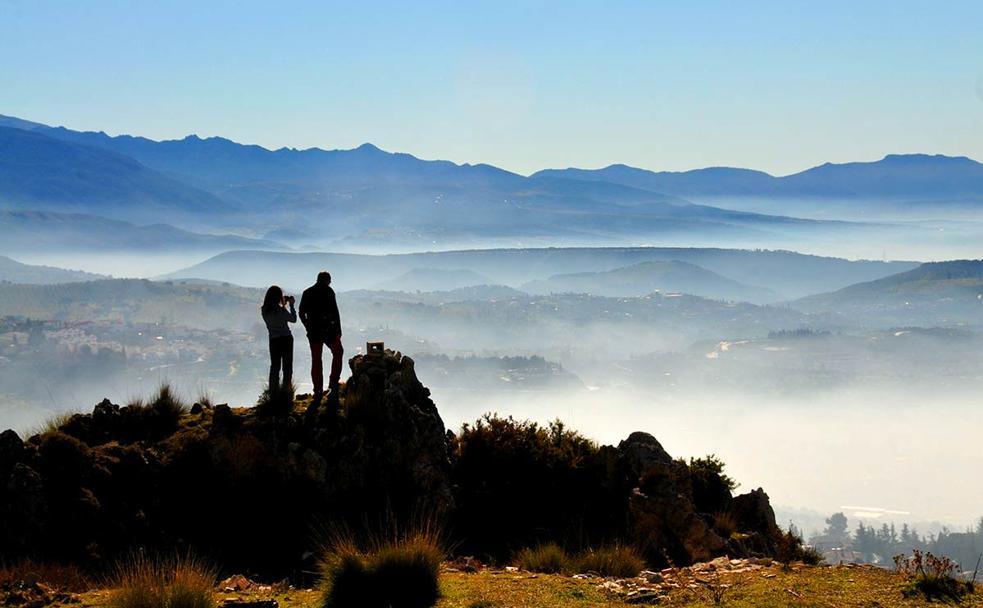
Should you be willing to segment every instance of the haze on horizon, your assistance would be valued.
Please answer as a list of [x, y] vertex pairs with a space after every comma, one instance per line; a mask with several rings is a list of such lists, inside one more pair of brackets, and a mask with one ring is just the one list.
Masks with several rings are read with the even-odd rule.
[[120, 5], [108, 1], [79, 4], [7, 1], [0, 4], [0, 82], [0, 112], [75, 129], [173, 139], [188, 135], [219, 136], [267, 147], [353, 148], [364, 142], [425, 158], [491, 164], [524, 174], [551, 167], [600, 167], [617, 162], [657, 170], [682, 170], [710, 166], [749, 167], [781, 176], [827, 162], [875, 160], [887, 154], [919, 152], [983, 158], [983, 41], [976, 31], [983, 9], [977, 2], [952, 2], [943, 12], [926, 2], [827, 3], [817, 8], [804, 3], [678, 6], [619, 3], [486, 2], [462, 6], [447, 2], [355, 8], [339, 3], [302, 2], [287, 8], [235, 2]]

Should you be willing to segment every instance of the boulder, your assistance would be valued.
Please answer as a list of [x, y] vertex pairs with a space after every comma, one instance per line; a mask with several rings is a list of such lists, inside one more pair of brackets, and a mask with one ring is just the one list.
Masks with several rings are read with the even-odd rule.
[[19, 462], [23, 459], [25, 450], [23, 442], [16, 432], [12, 430], [5, 430], [0, 435], [0, 479], [2, 479], [8, 474], [15, 464]]
[[751, 533], [758, 533], [770, 539], [778, 530], [775, 513], [770, 504], [770, 499], [762, 488], [758, 488], [750, 492], [734, 497], [731, 501], [729, 510], [734, 516], [740, 531]]

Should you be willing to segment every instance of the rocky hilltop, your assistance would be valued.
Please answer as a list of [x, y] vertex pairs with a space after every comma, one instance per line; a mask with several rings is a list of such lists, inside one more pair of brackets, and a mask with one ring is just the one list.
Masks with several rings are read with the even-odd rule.
[[196, 551], [232, 568], [287, 576], [305, 571], [324, 534], [339, 525], [360, 525], [384, 519], [403, 521], [425, 517], [440, 524], [459, 550], [494, 560], [531, 543], [555, 540], [565, 544], [631, 542], [643, 547], [651, 561], [684, 564], [724, 555], [771, 555], [780, 533], [766, 495], [761, 489], [735, 497], [720, 470], [672, 459], [653, 436], [636, 432], [617, 446], [598, 446], [560, 427], [547, 434], [535, 425], [491, 417], [456, 434], [447, 431], [427, 388], [418, 381], [411, 358], [390, 351], [351, 358], [352, 377], [342, 390], [339, 407], [307, 412], [309, 400], [301, 397], [281, 412], [198, 403], [187, 409], [165, 391], [151, 402], [120, 406], [106, 399], [89, 414], [76, 414], [25, 440], [9, 429], [0, 434], [0, 551], [5, 556], [98, 563], [140, 546]]

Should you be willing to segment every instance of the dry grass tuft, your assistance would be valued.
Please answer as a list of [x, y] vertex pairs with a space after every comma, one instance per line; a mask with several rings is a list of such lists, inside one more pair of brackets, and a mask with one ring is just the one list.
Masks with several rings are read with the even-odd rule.
[[322, 561], [322, 599], [324, 608], [428, 608], [435, 605], [440, 596], [439, 589], [440, 566], [446, 554], [439, 532], [433, 527], [423, 527], [408, 533], [392, 533], [381, 536], [372, 536], [361, 542], [357, 541], [352, 534], [337, 535], [329, 544]]
[[214, 569], [190, 555], [171, 558], [150, 557], [142, 553], [137, 553], [117, 564], [112, 581], [112, 590], [108, 603], [111, 608], [216, 608], [215, 589], [217, 575]]
[[515, 555], [515, 562], [518, 567], [531, 572], [552, 574], [573, 572], [573, 562], [565, 549], [555, 543], [546, 543], [533, 548], [524, 548]]
[[583, 573], [590, 572], [605, 576], [624, 578], [636, 577], [646, 566], [644, 559], [635, 547], [615, 544], [595, 549], [588, 549], [577, 556], [574, 561], [579, 572]]

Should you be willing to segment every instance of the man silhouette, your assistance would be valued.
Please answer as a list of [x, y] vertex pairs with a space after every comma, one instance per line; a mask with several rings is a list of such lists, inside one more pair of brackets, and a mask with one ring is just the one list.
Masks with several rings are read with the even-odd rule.
[[334, 290], [330, 287], [331, 277], [328, 272], [323, 271], [318, 274], [316, 283], [303, 292], [299, 309], [299, 316], [307, 331], [307, 335], [311, 350], [312, 362], [311, 375], [314, 386], [314, 404], [319, 403], [323, 395], [323, 369], [322, 356], [323, 348], [326, 344], [333, 355], [329, 379], [329, 395], [332, 400], [336, 399], [342, 365], [343, 349], [341, 341], [342, 334], [340, 320], [340, 315]]

